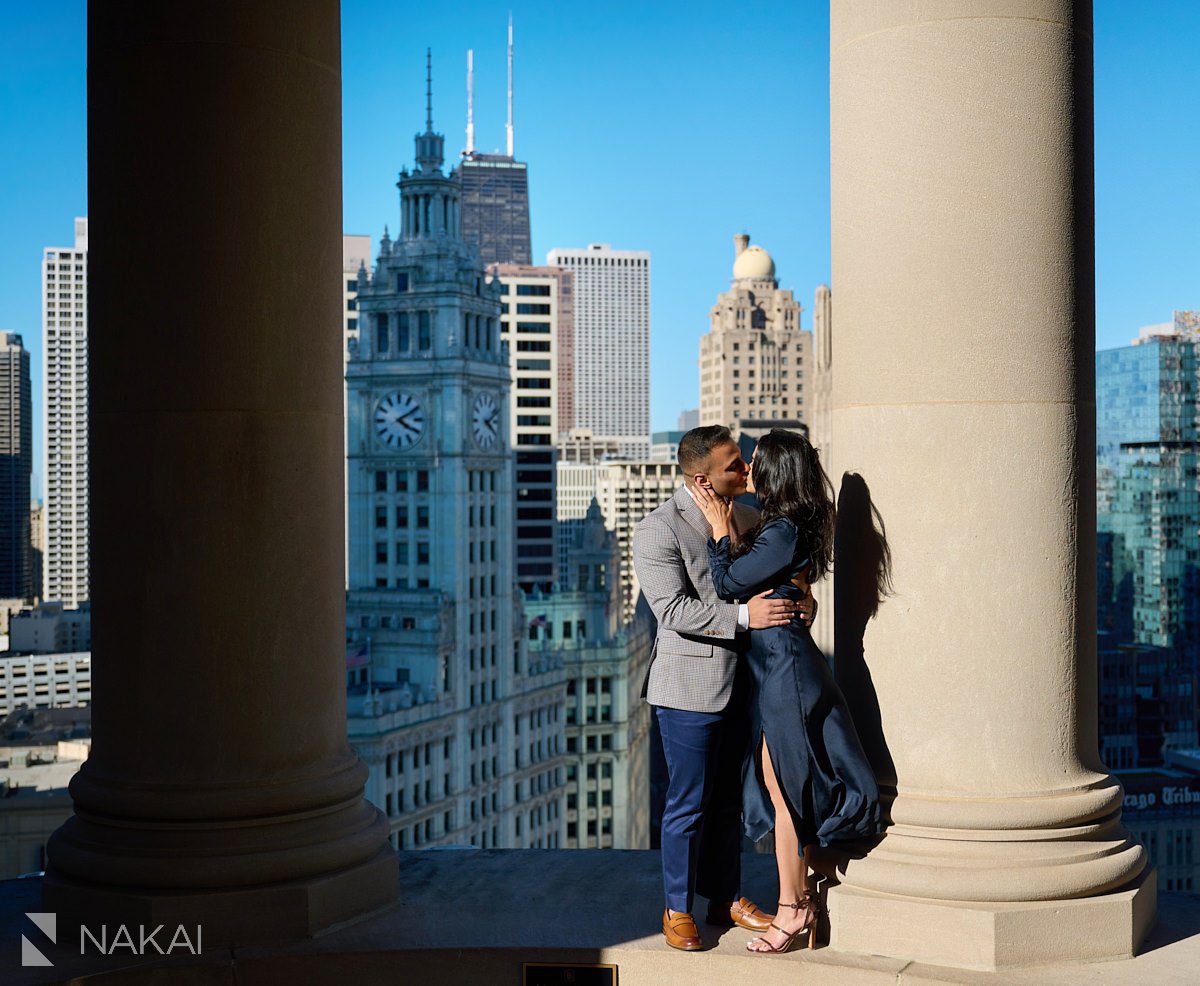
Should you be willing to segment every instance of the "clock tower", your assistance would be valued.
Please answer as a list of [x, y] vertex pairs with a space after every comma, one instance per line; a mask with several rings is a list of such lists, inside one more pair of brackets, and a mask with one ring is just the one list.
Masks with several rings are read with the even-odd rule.
[[[434, 132], [429, 112], [424, 133], [416, 135], [416, 168], [400, 174], [401, 225], [394, 241], [385, 228], [373, 274], [360, 267], [357, 298], [361, 334], [347, 366], [349, 587], [351, 604], [371, 600], [369, 609], [390, 605], [401, 620], [414, 600], [446, 596], [456, 612], [452, 635], [470, 670], [472, 642], [487, 654], [512, 622], [512, 482], [507, 410], [510, 376], [499, 333], [500, 285], [487, 283], [476, 248], [462, 239], [460, 224], [460, 180], [456, 169], [443, 174], [443, 136]], [[420, 687], [448, 691], [459, 677], [454, 654], [419, 653], [409, 646], [393, 657]], [[374, 671], [387, 673], [394, 659], [375, 648]]]
[[515, 585], [513, 460], [509, 432], [509, 358], [500, 336], [501, 284], [487, 281], [476, 248], [461, 236], [459, 171], [443, 172], [444, 137], [434, 132], [428, 97], [426, 129], [416, 136], [415, 168], [399, 174], [400, 221], [395, 241], [385, 227], [373, 273], [360, 266], [356, 283], [360, 335], [347, 363], [348, 644], [356, 657], [348, 672], [351, 744], [372, 769], [367, 793], [388, 815], [396, 848], [442, 843], [493, 846], [557, 844], [562, 781], [557, 736], [563, 672], [528, 665]]

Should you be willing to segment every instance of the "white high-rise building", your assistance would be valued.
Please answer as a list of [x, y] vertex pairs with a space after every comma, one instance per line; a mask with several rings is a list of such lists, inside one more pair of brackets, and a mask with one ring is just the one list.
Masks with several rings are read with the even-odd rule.
[[561, 248], [550, 251], [547, 263], [570, 271], [574, 277], [575, 305], [574, 376], [574, 426], [591, 429], [594, 435], [618, 439], [622, 457], [645, 459], [649, 452], [650, 410], [649, 399], [650, 253], [646, 251], [613, 250], [608, 244], [592, 244], [584, 248]]
[[[594, 500], [598, 503], [606, 528], [616, 534], [620, 560], [619, 582], [622, 624], [633, 619], [639, 590], [632, 562], [632, 535], [634, 527], [649, 513], [671, 497], [682, 480], [682, 471], [677, 462], [641, 460], [633, 461], [598, 457], [591, 461], [582, 456], [570, 459], [561, 454], [557, 467], [557, 513], [560, 526], [586, 518]], [[564, 547], [560, 552], [560, 564], [569, 567]]]
[[[360, 272], [365, 284], [371, 260], [371, 239], [369, 235], [353, 235], [343, 234], [343, 264], [341, 281], [343, 298], [342, 313], [343, 354], [346, 364], [357, 354], [360, 336], [359, 331], [358, 295]], [[344, 474], [344, 503], [346, 507], [346, 523], [349, 530], [349, 485], [348, 476]], [[346, 587], [349, 588], [349, 544], [347, 540], [345, 552]], [[345, 421], [347, 409], [347, 391], [343, 385], [343, 418]]]
[[76, 217], [73, 247], [45, 247], [42, 268], [45, 444], [43, 466], [45, 535], [44, 542], [44, 599], [61, 601], [70, 609], [89, 599], [87, 285], [88, 219]]
[[516, 461], [516, 513], [515, 542], [517, 583], [524, 592], [549, 590], [556, 580], [555, 477], [555, 445], [570, 412], [570, 400], [564, 410], [561, 396], [569, 391], [571, 339], [573, 332], [573, 295], [570, 274], [557, 268], [495, 263], [488, 268], [490, 279], [498, 280], [502, 288], [501, 342], [507, 346], [513, 388], [510, 400], [510, 433]]
[[342, 275], [343, 313], [344, 359], [348, 362], [359, 340], [359, 318], [357, 308], [358, 278], [360, 268], [366, 271], [371, 265], [371, 239], [369, 235], [343, 235], [343, 271]]

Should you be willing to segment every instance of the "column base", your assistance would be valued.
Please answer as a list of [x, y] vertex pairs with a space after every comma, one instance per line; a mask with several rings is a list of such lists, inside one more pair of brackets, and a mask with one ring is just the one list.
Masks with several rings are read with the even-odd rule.
[[375, 910], [395, 900], [398, 892], [398, 859], [390, 846], [384, 846], [373, 858], [345, 869], [300, 880], [252, 887], [190, 891], [151, 891], [86, 884], [48, 870], [43, 879], [43, 909], [58, 914], [59, 940], [77, 941], [82, 924], [97, 938], [105, 926], [111, 940], [120, 924], [129, 927], [136, 942], [139, 924], [150, 930], [161, 923], [160, 943], [165, 947], [181, 924], [193, 944], [206, 951], [216, 947], [283, 943], [313, 936], [330, 927]]
[[899, 958], [936, 965], [989, 971], [1066, 962], [1079, 963], [1132, 957], [1153, 926], [1156, 913], [1156, 872], [1148, 866], [1133, 884], [1121, 890], [1086, 898], [1027, 902], [958, 902], [891, 895], [842, 885], [831, 888], [828, 897], [831, 927], [831, 946], [844, 951]]

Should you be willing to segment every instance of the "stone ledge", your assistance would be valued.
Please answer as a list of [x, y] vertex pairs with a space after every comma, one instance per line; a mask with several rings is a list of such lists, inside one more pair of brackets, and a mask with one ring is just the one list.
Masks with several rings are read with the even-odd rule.
[[890, 895], [840, 885], [830, 890], [829, 907], [833, 919], [833, 946], [841, 951], [898, 956], [911, 960], [958, 968], [993, 971], [1055, 964], [1067, 954], [1080, 963], [1133, 958], [1153, 925], [1157, 886], [1154, 868], [1149, 868], [1129, 888], [1088, 898], [1018, 903], [951, 902]]
[[[668, 950], [658, 933], [660, 862], [657, 852], [536, 850], [406, 852], [399, 854], [400, 894], [395, 902], [377, 913], [291, 945], [216, 950], [198, 961], [188, 956], [132, 962], [129, 957], [78, 956], [75, 942], [45, 949], [56, 964], [52, 970], [19, 967], [20, 935], [37, 935], [22, 912], [41, 910], [40, 880], [0, 882], [0, 981], [16, 986], [50, 983], [274, 986], [282, 981], [334, 986], [403, 982], [519, 984], [521, 962], [617, 963], [620, 986], [688, 986], [744, 980], [759, 986], [791, 984], [913, 984], [958, 983], [974, 986], [1069, 986], [1073, 984], [1190, 984], [1200, 963], [1200, 896], [1167, 893], [1160, 898], [1159, 924], [1136, 959], [987, 973], [824, 949], [773, 956], [748, 956], [743, 947], [752, 936], [741, 929], [701, 929], [715, 946], [702, 954]], [[773, 858], [747, 854], [744, 864], [746, 892], [765, 905], [775, 897]], [[476, 916], [466, 922], [459, 907], [470, 906]]]

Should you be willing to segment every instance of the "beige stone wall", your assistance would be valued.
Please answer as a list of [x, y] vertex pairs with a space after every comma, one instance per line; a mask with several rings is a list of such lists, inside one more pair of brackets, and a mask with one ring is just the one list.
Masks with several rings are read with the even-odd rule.
[[[833, 375], [832, 352], [832, 303], [830, 287], [819, 284], [814, 293], [814, 309], [813, 355], [809, 364], [811, 385], [805, 389], [808, 409], [805, 420], [809, 423], [809, 437], [819, 454], [823, 466], [827, 472], [832, 472], [832, 395]], [[834, 653], [833, 577], [827, 577], [812, 588], [818, 605], [818, 615], [812, 629], [814, 639], [827, 656]]]

